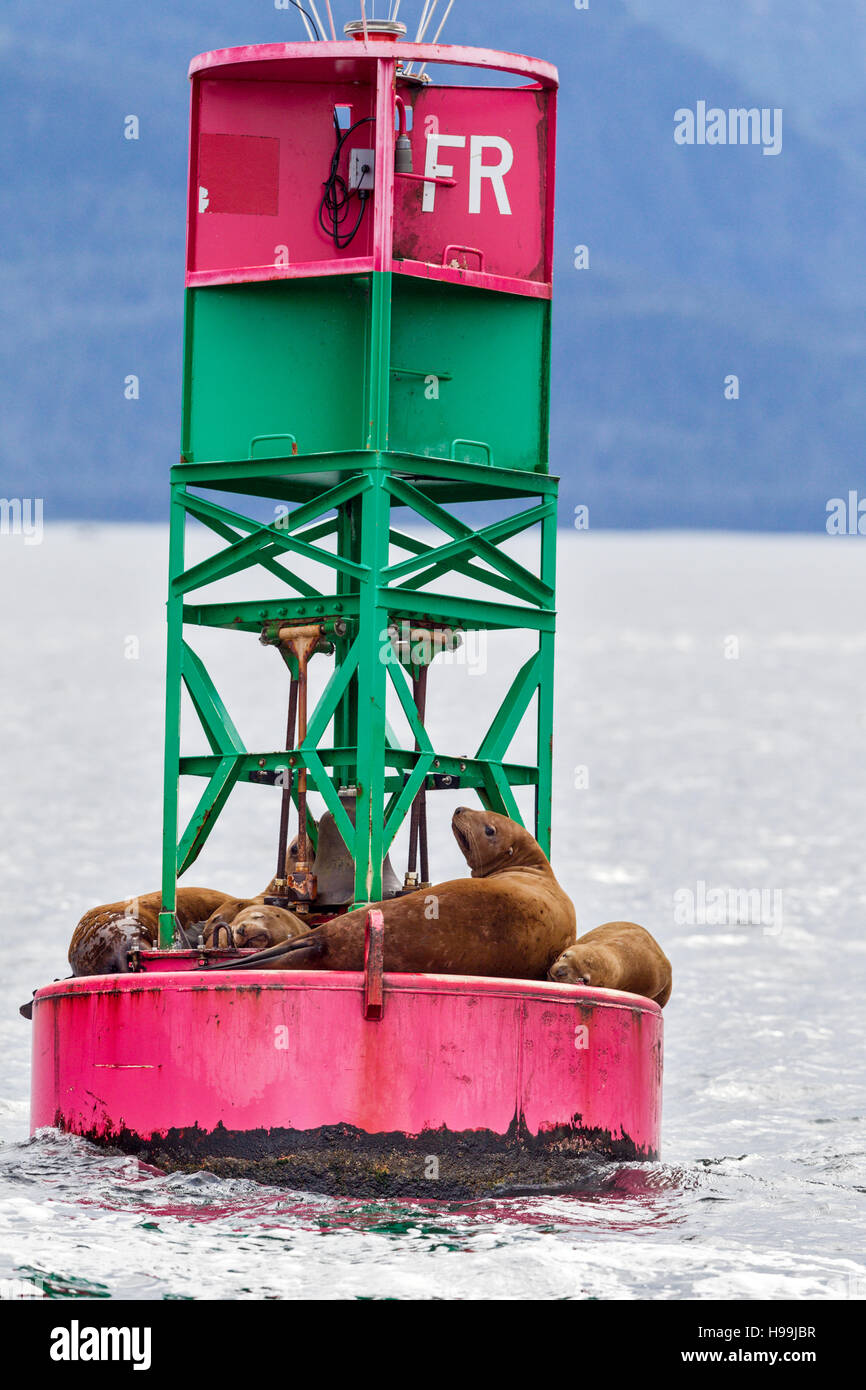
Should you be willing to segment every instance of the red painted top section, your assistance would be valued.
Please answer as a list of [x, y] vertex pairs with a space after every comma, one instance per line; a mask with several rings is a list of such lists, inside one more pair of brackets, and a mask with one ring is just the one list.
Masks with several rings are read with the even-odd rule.
[[190, 78], [206, 72], [208, 76], [239, 77], [265, 79], [261, 64], [276, 65], [267, 72], [266, 81], [289, 75], [294, 82], [320, 78], [323, 64], [329, 64], [341, 76], [357, 81], [373, 60], [395, 58], [418, 65], [438, 63], [491, 69], [525, 77], [547, 88], [557, 88], [559, 80], [556, 66], [538, 59], [500, 51], [469, 47], [370, 40], [359, 50], [357, 41], [350, 40], [333, 43], [323, 42], [312, 45], [306, 42], [241, 46], [202, 53], [192, 60], [189, 67]]
[[[262, 45], [211, 52], [193, 60], [187, 279], [190, 286], [383, 270], [548, 298], [552, 276], [556, 69], [539, 60], [481, 49], [375, 41]], [[356, 127], [344, 144], [338, 170], [347, 183], [353, 150], [375, 165], [374, 184], [352, 243], [340, 248], [319, 221], [319, 206], [336, 144], [335, 112], [343, 128]], [[402, 78], [399, 63], [469, 66], [527, 78], [522, 86], [421, 85]], [[396, 96], [405, 106], [412, 170], [395, 171]], [[348, 227], [362, 207], [356, 196], [349, 204]]]

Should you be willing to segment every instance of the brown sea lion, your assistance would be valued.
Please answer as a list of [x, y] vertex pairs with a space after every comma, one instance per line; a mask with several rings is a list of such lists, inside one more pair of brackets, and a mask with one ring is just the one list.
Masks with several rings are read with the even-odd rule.
[[[318, 842], [314, 864], [318, 885], [317, 903], [325, 907], [339, 907], [348, 905], [355, 901], [355, 868], [352, 854], [346, 845], [331, 812], [326, 812], [318, 825]], [[391, 897], [400, 891], [401, 886], [390, 860], [390, 856], [386, 856], [382, 868], [383, 897]], [[338, 797], [353, 826], [356, 822], [356, 796], [354, 790], [342, 790]]]
[[[234, 940], [233, 932], [235, 924], [242, 915], [265, 906], [265, 898], [275, 893], [277, 881], [275, 877], [261, 893], [253, 897], [243, 898], [230, 896], [225, 898], [203, 924], [202, 935], [206, 946], [231, 944], [240, 945], [245, 943]], [[297, 862], [298, 844], [296, 839], [287, 850], [286, 859], [286, 879], [294, 870]], [[277, 936], [271, 945], [288, 938], [284, 936]], [[231, 929], [230, 940], [223, 928]], [[295, 921], [299, 920], [291, 912], [287, 914]], [[278, 912], [283, 909], [274, 909]]]
[[[264, 899], [275, 891], [275, 879], [261, 894], [246, 899], [221, 892], [194, 888], [178, 888], [177, 916], [181, 926], [190, 932], [190, 944], [195, 946], [201, 933], [206, 946], [253, 946], [261, 950], [306, 932], [306, 925], [290, 911], [265, 908]], [[69, 961], [75, 975], [128, 973], [128, 951], [136, 945], [156, 945], [161, 896], [157, 890], [126, 901], [97, 907], [86, 913], [74, 931], [69, 950]], [[320, 885], [331, 905], [340, 906], [353, 899], [354, 873], [351, 858], [330, 812], [325, 814], [319, 826], [319, 850], [313, 869], [321, 874]], [[382, 868], [386, 893], [396, 892], [400, 887], [388, 858]], [[297, 864], [298, 846], [297, 839], [289, 846], [286, 857], [286, 877], [290, 876]], [[353, 824], [355, 816], [355, 794], [346, 792], [339, 797]]]
[[[239, 915], [253, 908], [264, 906], [266, 897], [275, 893], [277, 881], [275, 877], [260, 894], [246, 898], [227, 896], [206, 920], [202, 929], [205, 945], [209, 946], [214, 943], [215, 933], [219, 945], [227, 944], [225, 932], [220, 932], [219, 927], [232, 927]], [[298, 851], [298, 843], [296, 838], [287, 849], [285, 864], [285, 875], [288, 879], [296, 867]]]
[[[373, 905], [382, 911], [385, 923], [384, 962], [385, 971], [451, 974], [544, 980], [551, 964], [575, 938], [575, 912], [572, 902], [558, 884], [548, 860], [530, 833], [506, 816], [460, 807], [453, 816], [452, 830], [472, 872], [472, 878], [451, 881]], [[291, 952], [260, 968], [358, 971], [363, 968], [367, 907], [336, 918], [310, 932], [308, 941], [296, 941]]]
[[231, 926], [232, 939], [235, 947], [261, 950], [307, 934], [309, 925], [292, 912], [273, 905], [256, 904], [243, 909], [234, 919]]
[[[351, 854], [338, 829], [333, 814], [327, 811], [318, 823], [318, 844], [312, 867], [318, 881], [317, 905], [339, 908], [352, 902], [354, 898], [354, 865]], [[226, 934], [217, 932], [221, 925], [232, 926], [241, 912], [264, 905], [266, 897], [275, 894], [277, 882], [274, 878], [261, 894], [248, 898], [229, 898], [205, 924], [204, 933], [205, 944], [210, 945], [216, 931], [221, 944], [225, 944]], [[391, 864], [390, 857], [386, 857], [383, 866], [383, 886], [386, 896], [391, 897], [400, 890], [400, 884]], [[287, 849], [285, 877], [289, 878], [296, 867], [299, 848], [296, 837]], [[345, 791], [340, 793], [340, 800], [354, 826], [356, 799], [354, 793]], [[272, 944], [286, 938], [277, 937]]]
[[574, 983], [619, 990], [648, 997], [663, 1007], [669, 1000], [672, 988], [672, 969], [669, 961], [651, 934], [641, 926], [630, 922], [611, 922], [597, 928], [581, 937], [554, 962], [550, 969], [550, 979], [562, 983]]
[[[139, 897], [94, 908], [84, 915], [74, 931], [69, 950], [68, 957], [74, 976], [128, 973], [128, 951], [136, 945], [150, 946], [156, 943], [158, 932], [158, 919], [161, 908], [161, 893], [157, 891]], [[229, 894], [217, 891], [190, 887], [177, 889], [177, 918], [184, 930], [193, 927], [219, 911], [229, 899]]]

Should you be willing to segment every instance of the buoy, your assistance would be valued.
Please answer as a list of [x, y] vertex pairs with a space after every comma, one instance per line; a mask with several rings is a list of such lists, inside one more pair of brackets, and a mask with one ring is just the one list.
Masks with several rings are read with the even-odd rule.
[[[385, 973], [382, 920], [370, 911], [363, 972], [261, 971], [224, 931], [211, 943], [186, 941], [176, 927], [176, 883], [219, 829], [221, 809], [241, 781], [274, 795], [277, 872], [268, 897], [310, 922], [430, 884], [427, 820], [450, 790], [519, 822], [516, 788], [534, 789], [534, 838], [550, 854], [557, 484], [547, 464], [557, 70], [537, 59], [453, 45], [407, 41], [404, 25], [366, 17], [345, 40], [226, 48], [194, 58], [186, 281], [187, 299], [182, 460], [172, 469], [162, 895], [158, 942], [130, 950], [130, 974], [65, 979], [35, 992], [32, 1128], [51, 1125], [171, 1167], [201, 1166], [324, 1191], [452, 1196], [573, 1182], [587, 1156], [655, 1158], [660, 1146], [662, 1023], [658, 1005], [637, 996], [550, 981]], [[433, 745], [426, 714], [449, 670], [441, 659], [478, 632], [529, 633], [533, 643], [474, 753]], [[287, 675], [287, 732], [264, 750], [249, 748], [193, 641], [198, 628], [222, 629], [241, 660], [263, 661], [254, 639], [277, 651]], [[260, 602], [201, 594], [215, 582], [254, 570], [280, 581], [278, 595]], [[211, 752], [183, 753], [179, 734], [182, 691], [188, 691]], [[187, 521], [207, 526], [223, 547], [199, 564], [185, 559]], [[510, 744], [534, 701], [534, 752], [529, 762], [509, 758]], [[179, 825], [179, 778], [199, 778], [204, 789], [189, 824]], [[476, 70], [479, 83], [439, 84], [425, 73], [428, 63]], [[406, 876], [395, 875], [388, 856], [404, 822], [411, 832]], [[537, 565], [515, 561], [506, 543], [530, 532], [539, 537]], [[404, 747], [386, 720], [387, 691], [394, 692], [411, 731]], [[294, 572], [295, 558], [318, 561], [327, 577], [316, 585]], [[270, 495], [280, 508], [273, 525], [256, 520], [254, 503]], [[307, 674], [328, 664], [323, 694], [310, 701]], [[328, 837], [308, 806], [311, 795], [323, 801]], [[417, 524], [437, 526], [444, 540], [418, 540]], [[476, 503], [473, 525], [457, 513], [464, 502]]]

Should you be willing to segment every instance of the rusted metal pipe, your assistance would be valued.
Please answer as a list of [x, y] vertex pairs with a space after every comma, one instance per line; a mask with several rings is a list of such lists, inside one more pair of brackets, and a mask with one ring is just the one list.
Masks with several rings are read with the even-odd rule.
[[[411, 810], [407, 886], [417, 886], [415, 879], [417, 869], [419, 844], [421, 865], [421, 883], [426, 884], [429, 880], [428, 845], [426, 811], [426, 789], [423, 785], [414, 799]], [[420, 722], [423, 726], [426, 716], [426, 705], [428, 666], [423, 665], [417, 668], [417, 675], [413, 672], [413, 696]], [[415, 751], [420, 753], [420, 744], [416, 736]]]
[[[279, 642], [290, 648], [297, 662], [298, 674], [295, 684], [297, 689], [297, 745], [300, 749], [306, 739], [308, 714], [308, 661], [324, 636], [322, 624], [303, 626], [287, 626], [279, 630]], [[317, 895], [316, 878], [312, 871], [306, 822], [308, 781], [306, 768], [303, 764], [298, 771], [298, 814], [299, 818], [298, 853], [295, 869], [291, 875], [292, 896], [300, 906], [313, 902]]]
[[[285, 782], [282, 791], [280, 826], [279, 831], [277, 865], [275, 880], [275, 892], [264, 900], [268, 904], [282, 906], [287, 905], [289, 900], [287, 874], [287, 856], [294, 770], [291, 765], [287, 765]], [[290, 755], [295, 745], [295, 731], [298, 702], [298, 682], [291, 673], [286, 738], [286, 754]]]

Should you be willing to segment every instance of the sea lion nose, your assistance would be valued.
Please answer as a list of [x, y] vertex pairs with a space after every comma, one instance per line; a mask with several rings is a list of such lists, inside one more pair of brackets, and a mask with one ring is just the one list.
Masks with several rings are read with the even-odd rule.
[[454, 815], [455, 817], [463, 814], [467, 812], [468, 808], [460, 806], [455, 810]]

